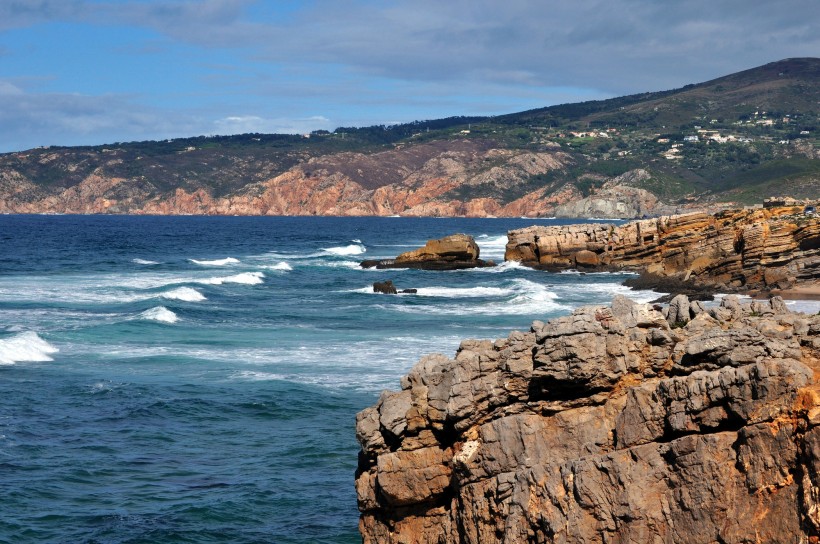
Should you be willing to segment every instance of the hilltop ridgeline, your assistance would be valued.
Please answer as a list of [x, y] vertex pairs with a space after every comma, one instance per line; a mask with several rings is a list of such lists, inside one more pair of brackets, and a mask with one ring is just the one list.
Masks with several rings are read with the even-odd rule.
[[649, 542], [815, 542], [820, 536], [820, 396], [813, 377], [820, 364], [820, 317], [790, 313], [781, 299], [740, 304], [734, 295], [709, 310], [679, 295], [664, 311], [617, 296], [610, 307], [592, 306], [495, 341], [465, 340], [452, 360], [444, 355], [427, 355], [401, 380], [401, 392], [385, 392], [376, 404], [357, 416], [357, 437], [362, 447], [356, 481], [364, 544], [410, 542], [438, 544]]

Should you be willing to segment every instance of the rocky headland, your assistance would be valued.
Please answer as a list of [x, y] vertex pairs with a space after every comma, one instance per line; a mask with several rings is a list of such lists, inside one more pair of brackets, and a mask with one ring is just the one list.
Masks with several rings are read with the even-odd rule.
[[603, 224], [588, 224], [550, 227], [534, 226], [509, 232], [504, 260], [519, 261], [530, 266], [551, 269], [575, 268], [583, 270], [631, 270], [645, 273], [650, 283], [657, 281], [666, 286], [706, 287], [720, 291], [765, 291], [790, 289], [796, 285], [820, 281], [820, 217], [805, 214], [803, 206], [765, 208], [721, 211], [715, 214], [694, 213], [641, 220], [618, 226]]
[[583, 307], [571, 314], [497, 340], [465, 340], [453, 358], [437, 354], [423, 357], [401, 381], [401, 392], [384, 392], [377, 404], [357, 415], [357, 434], [361, 447], [356, 485], [361, 513], [360, 528], [365, 543], [624, 542], [694, 543], [817, 542], [820, 535], [820, 393], [813, 377], [820, 364], [820, 317], [789, 312], [780, 298], [741, 304], [734, 295], [709, 308], [680, 295], [667, 307], [638, 304], [619, 296], [608, 306]]

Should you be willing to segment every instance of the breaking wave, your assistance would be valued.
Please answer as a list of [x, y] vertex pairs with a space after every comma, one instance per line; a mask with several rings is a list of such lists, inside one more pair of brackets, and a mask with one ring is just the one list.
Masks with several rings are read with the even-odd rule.
[[480, 287], [459, 288], [441, 287], [434, 287], [418, 288], [416, 294], [420, 296], [435, 297], [464, 298], [483, 297], [492, 297], [507, 296], [514, 292], [510, 289], [497, 287]]
[[206, 297], [196, 290], [189, 287], [181, 287], [165, 292], [160, 295], [163, 298], [171, 300], [178, 300], [188, 302], [197, 302], [206, 300]]
[[366, 249], [364, 245], [360, 243], [349, 244], [351, 245], [326, 248], [322, 250], [328, 254], [343, 256], [356, 255], [365, 253]]
[[263, 283], [264, 274], [261, 272], [247, 272], [229, 276], [215, 277], [202, 280], [198, 280], [199, 283], [215, 285], [221, 285], [227, 283], [233, 283], [251, 285], [255, 285]]
[[44, 362], [54, 360], [49, 356], [60, 351], [43, 339], [35, 331], [26, 331], [4, 339], [0, 340], [0, 365], [12, 365], [18, 362]]
[[224, 266], [241, 263], [238, 259], [231, 257], [227, 257], [227, 258], [211, 260], [203, 260], [189, 259], [189, 261], [195, 264], [203, 266]]
[[139, 318], [143, 319], [156, 321], [164, 323], [176, 323], [179, 319], [177, 315], [172, 311], [163, 306], [159, 306], [147, 310], [139, 314]]
[[285, 271], [289, 271], [293, 270], [292, 266], [286, 262], [281, 262], [274, 265], [269, 265], [264, 268], [266, 268], [270, 270]]

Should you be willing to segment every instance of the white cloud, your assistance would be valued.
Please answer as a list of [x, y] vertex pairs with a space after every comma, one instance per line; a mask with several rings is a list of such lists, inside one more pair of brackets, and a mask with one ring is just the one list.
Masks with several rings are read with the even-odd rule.
[[267, 118], [251, 115], [237, 115], [222, 118], [214, 121], [214, 133], [219, 134], [268, 133], [278, 133], [301, 134], [320, 129], [332, 129], [329, 118], [321, 116], [291, 119], [285, 118]]
[[23, 90], [9, 82], [4, 81], [0, 81], [0, 95], [19, 95], [23, 94]]

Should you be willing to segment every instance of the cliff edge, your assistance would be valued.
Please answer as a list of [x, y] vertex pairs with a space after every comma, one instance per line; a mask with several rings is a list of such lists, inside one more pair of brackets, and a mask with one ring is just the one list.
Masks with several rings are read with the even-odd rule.
[[743, 304], [731, 295], [711, 309], [678, 295], [664, 310], [617, 297], [610, 307], [591, 306], [496, 341], [466, 340], [452, 359], [442, 355], [427, 355], [402, 379], [400, 392], [385, 392], [376, 405], [357, 415], [357, 435], [362, 447], [356, 481], [364, 543], [621, 542], [817, 542], [820, 535], [820, 393], [812, 378], [820, 364], [820, 317], [789, 312], [780, 298]]

